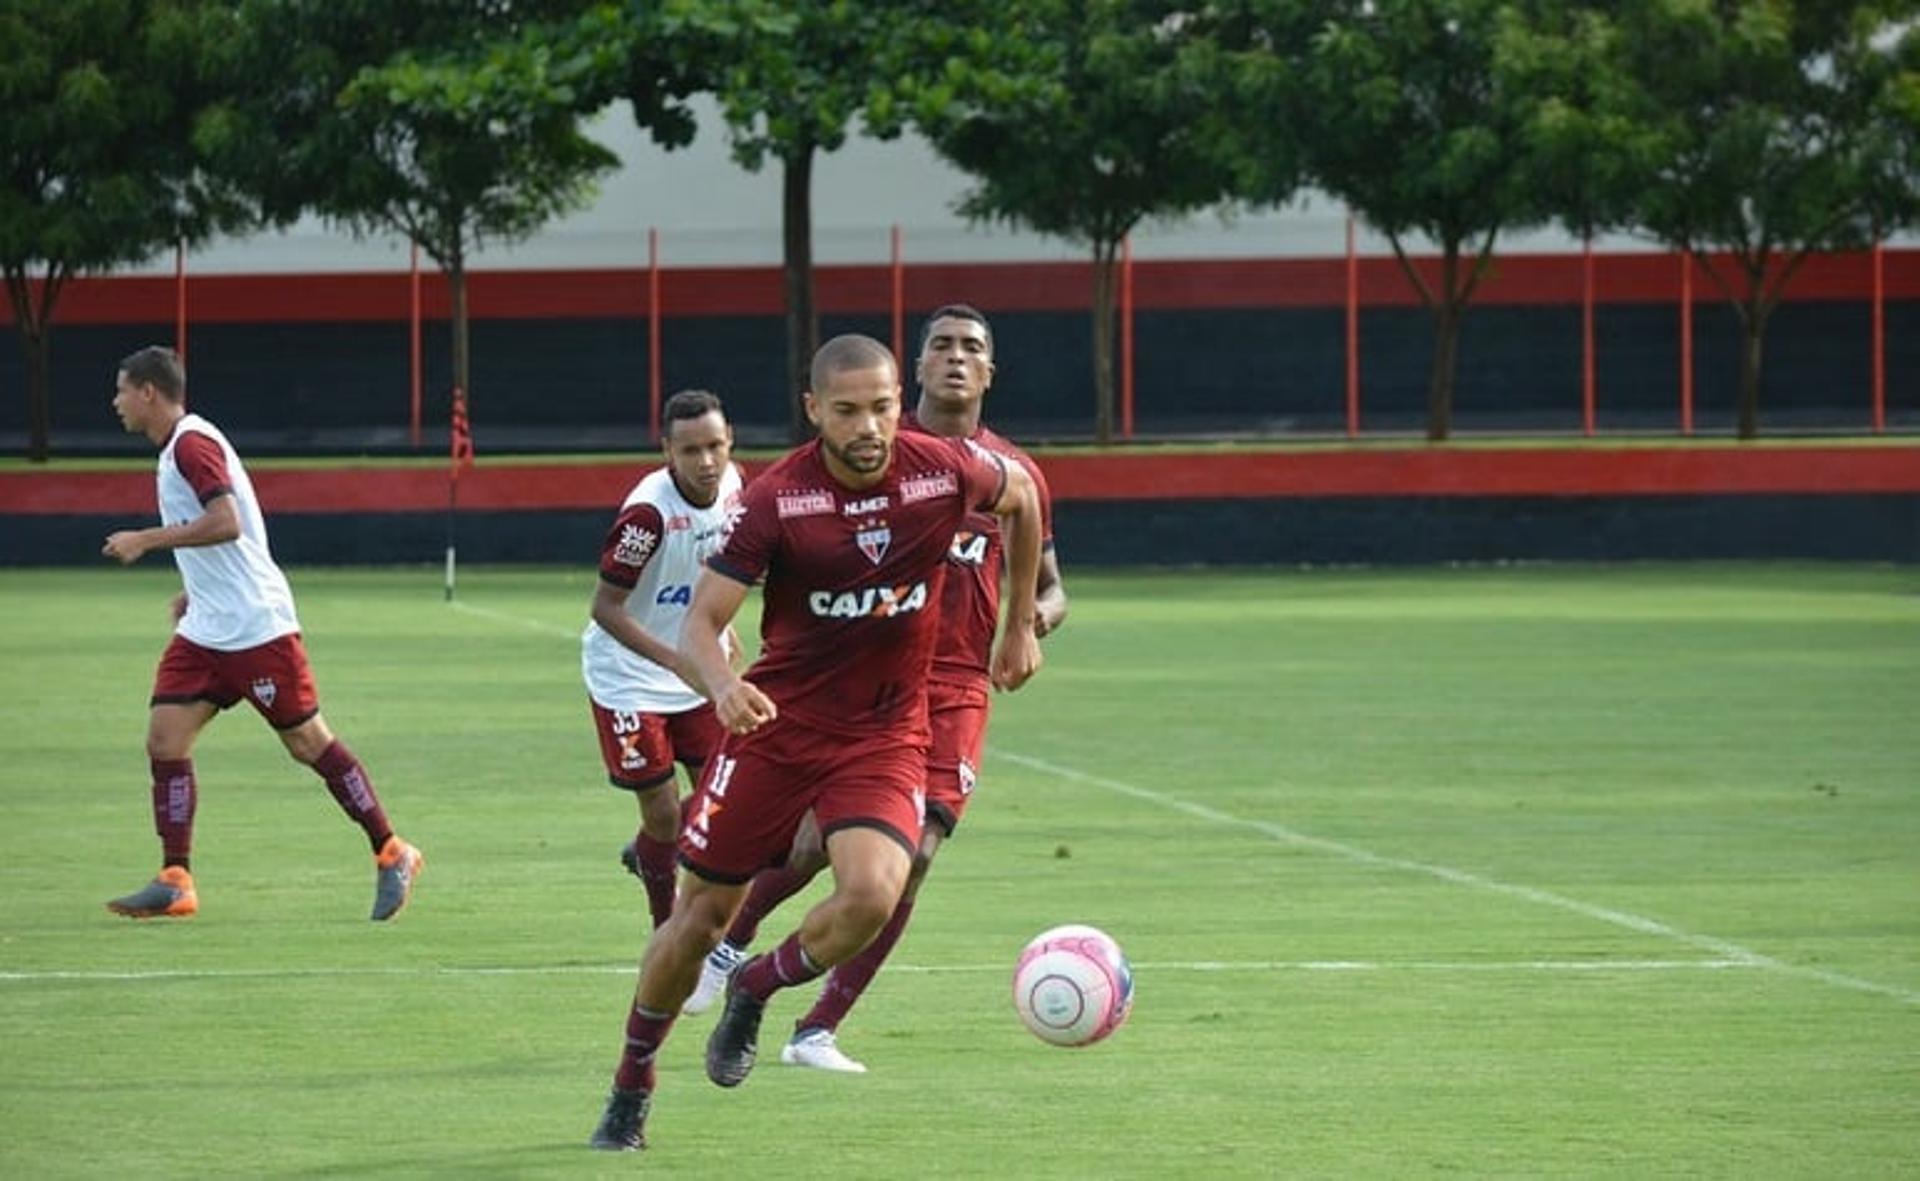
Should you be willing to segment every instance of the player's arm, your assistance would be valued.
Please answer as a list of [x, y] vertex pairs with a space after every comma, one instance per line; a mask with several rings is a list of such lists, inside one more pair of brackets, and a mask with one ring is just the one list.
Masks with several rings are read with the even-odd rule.
[[679, 655], [677, 649], [665, 643], [646, 631], [625, 608], [635, 588], [622, 586], [603, 577], [598, 582], [590, 610], [592, 620], [624, 647], [645, 659], [675, 672], [679, 671]]
[[1041, 552], [1037, 582], [1035, 628], [1036, 637], [1044, 637], [1057, 630], [1064, 623], [1068, 609], [1068, 601], [1061, 575], [1055, 547], [1045, 546]]
[[1008, 577], [1003, 619], [991, 669], [993, 685], [1002, 690], [1016, 690], [1038, 670], [1042, 662], [1036, 630], [1038, 587], [1043, 527], [1036, 484], [1018, 463], [1004, 464], [1006, 479], [999, 498], [990, 510], [1000, 517], [1007, 558]]
[[201, 515], [185, 523], [116, 532], [107, 537], [102, 549], [103, 556], [114, 558], [123, 564], [130, 564], [152, 550], [202, 547], [233, 541], [241, 535], [240, 517], [232, 495], [223, 491], [205, 503]]
[[749, 585], [708, 568], [699, 575], [681, 632], [679, 651], [679, 672], [683, 679], [714, 703], [719, 722], [732, 733], [748, 733], [778, 716], [776, 704], [734, 671], [722, 638], [747, 596]]

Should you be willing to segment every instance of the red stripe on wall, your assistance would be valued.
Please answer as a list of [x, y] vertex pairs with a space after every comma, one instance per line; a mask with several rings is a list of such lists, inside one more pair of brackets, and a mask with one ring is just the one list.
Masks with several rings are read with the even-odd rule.
[[[1670, 496], [1713, 494], [1920, 494], [1920, 447], [1799, 447], [1746, 449], [1678, 448], [1345, 451], [1107, 455], [1062, 453], [1041, 458], [1057, 501], [1114, 501], [1333, 497]], [[261, 500], [269, 513], [431, 512], [445, 509], [446, 473], [438, 468], [266, 468], [253, 473]], [[480, 465], [460, 480], [459, 503], [466, 510], [604, 509], [611, 512], [647, 465], [609, 464]], [[0, 473], [0, 515], [113, 514], [152, 517], [155, 491], [151, 475], [133, 472]]]
[[[408, 272], [292, 275], [193, 275], [188, 259], [192, 323], [405, 321], [411, 312]], [[1144, 261], [1136, 264], [1136, 306], [1140, 311], [1305, 307], [1340, 308], [1344, 299], [1344, 258]], [[640, 318], [648, 314], [646, 270], [638, 269], [483, 271], [469, 276], [472, 313], [479, 319]], [[915, 265], [908, 261], [904, 295], [909, 311], [923, 311], [949, 301], [971, 302], [997, 313], [1086, 311], [1091, 303], [1090, 265], [1074, 262]], [[661, 310], [664, 316], [778, 316], [783, 310], [781, 272], [775, 267], [666, 269], [662, 274]], [[97, 277], [74, 279], [62, 294], [59, 324], [172, 324], [176, 289], [171, 277]], [[1581, 295], [1579, 254], [1498, 256], [1474, 301], [1483, 305], [1577, 305]], [[1596, 299], [1604, 303], [1674, 303], [1678, 298], [1678, 269], [1670, 253], [1600, 254], [1596, 260]], [[888, 316], [891, 309], [891, 272], [886, 264], [817, 268], [819, 308], [829, 314]], [[1871, 290], [1871, 255], [1856, 253], [1813, 257], [1791, 281], [1787, 298], [1807, 301], [1868, 300]], [[1360, 298], [1365, 307], [1418, 307], [1419, 296], [1391, 257], [1371, 257], [1359, 261]], [[1920, 299], [1920, 250], [1887, 250], [1885, 254], [1886, 299]], [[443, 275], [424, 275], [424, 315], [446, 319], [449, 304]], [[1702, 276], [1703, 299], [1719, 299], [1718, 291]], [[1724, 257], [1714, 261], [1727, 277], [1738, 274]], [[1432, 281], [1438, 260], [1417, 260]], [[0, 307], [0, 321], [11, 322], [11, 311]]]

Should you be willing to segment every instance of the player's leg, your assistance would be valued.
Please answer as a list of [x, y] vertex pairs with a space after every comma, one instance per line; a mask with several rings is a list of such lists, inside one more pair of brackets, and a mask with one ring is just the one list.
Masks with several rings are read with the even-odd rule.
[[896, 945], [911, 919], [917, 892], [944, 841], [945, 831], [936, 823], [929, 823], [924, 830], [900, 899], [877, 935], [862, 950], [830, 969], [812, 1008], [795, 1023], [795, 1032], [781, 1051], [782, 1063], [841, 1073], [865, 1073], [867, 1066], [843, 1053], [837, 1042], [838, 1027], [865, 992]]
[[842, 1052], [836, 1036], [841, 1023], [872, 982], [911, 920], [915, 898], [937, 853], [957, 827], [973, 797], [990, 709], [990, 695], [978, 685], [932, 685], [929, 692], [931, 742], [925, 768], [925, 823], [902, 898], [878, 935], [862, 951], [831, 969], [811, 1010], [796, 1022], [795, 1031], [780, 1055], [783, 1063], [839, 1072], [864, 1072], [866, 1066]]
[[651, 920], [655, 928], [662, 927], [671, 911], [675, 895], [675, 841], [680, 815], [677, 783], [669, 764], [667, 776], [635, 791], [640, 817], [640, 826], [634, 838], [622, 851], [622, 863], [641, 883], [647, 896]]
[[722, 883], [688, 873], [667, 921], [653, 933], [643, 956], [633, 1001], [627, 1016], [623, 1048], [606, 1107], [588, 1142], [594, 1147], [607, 1150], [637, 1150], [645, 1147], [644, 1126], [657, 1080], [656, 1057], [698, 976], [701, 962], [719, 940], [745, 892], [744, 884]]
[[156, 832], [162, 844], [163, 864], [158, 876], [140, 889], [105, 904], [113, 912], [135, 918], [189, 916], [197, 912], [197, 892], [191, 875], [190, 860], [194, 817], [197, 810], [197, 783], [190, 755], [197, 735], [219, 710], [211, 700], [157, 701], [151, 706], [146, 744], [151, 773], [150, 794]]
[[826, 853], [815, 816], [809, 811], [803, 820], [784, 864], [758, 873], [744, 901], [725, 936], [704, 961], [700, 982], [683, 1010], [691, 1015], [704, 1012], [720, 997], [734, 971], [748, 958], [748, 951], [765, 916], [802, 889], [827, 865]]
[[674, 889], [675, 847], [679, 818], [679, 799], [674, 783], [674, 750], [666, 717], [637, 709], [618, 708], [590, 698], [590, 709], [608, 781], [614, 788], [634, 793], [640, 821], [634, 836], [622, 844], [619, 863], [643, 883], [654, 927], [662, 925], [671, 909]]
[[377, 921], [389, 920], [407, 904], [424, 864], [424, 857], [418, 849], [395, 834], [364, 765], [330, 729], [319, 711], [287, 728], [275, 727], [289, 755], [320, 777], [338, 806], [366, 834], [376, 862], [376, 894], [369, 918]]
[[738, 1085], [751, 1070], [757, 1055], [757, 1033], [767, 1000], [775, 991], [817, 978], [832, 966], [852, 956], [873, 939], [897, 904], [912, 861], [897, 832], [857, 824], [829, 832], [825, 841], [834, 878], [834, 890], [806, 914], [799, 928], [772, 951], [752, 958], [737, 971], [728, 989], [726, 1007], [709, 1040], [706, 1061], [709, 1078], [722, 1086]]

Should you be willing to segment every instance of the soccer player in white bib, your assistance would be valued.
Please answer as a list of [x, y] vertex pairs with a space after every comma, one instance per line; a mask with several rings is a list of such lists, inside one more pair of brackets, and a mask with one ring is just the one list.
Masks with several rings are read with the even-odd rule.
[[602, 546], [590, 621], [582, 637], [582, 670], [609, 783], [636, 796], [640, 815], [640, 830], [621, 850], [621, 861], [645, 887], [654, 926], [664, 923], [673, 906], [680, 808], [674, 763], [685, 765], [693, 783], [723, 735], [711, 704], [679, 677], [677, 645], [694, 583], [707, 558], [719, 548], [738, 508], [743, 480], [731, 457], [733, 435], [720, 400], [707, 391], [687, 390], [675, 394], [664, 404], [662, 449], [668, 464], [644, 477], [628, 494]]
[[184, 369], [173, 351], [155, 345], [131, 354], [120, 364], [112, 406], [129, 433], [142, 434], [160, 448], [157, 471], [160, 526], [114, 532], [104, 540], [103, 555], [129, 565], [153, 550], [171, 550], [185, 588], [171, 603], [177, 627], [156, 671], [146, 745], [152, 772], [152, 806], [163, 857], [162, 870], [147, 886], [107, 903], [109, 910], [134, 918], [183, 917], [197, 913], [197, 893], [190, 866], [192, 828], [197, 805], [197, 780], [190, 752], [200, 731], [217, 713], [244, 699], [274, 728], [290, 755], [320, 776], [338, 805], [367, 835], [377, 868], [372, 920], [388, 920], [405, 905], [425, 861], [418, 850], [394, 834], [365, 768], [323, 720], [289, 585], [271, 556], [261, 510], [248, 475], [229, 441], [211, 422], [186, 410]]

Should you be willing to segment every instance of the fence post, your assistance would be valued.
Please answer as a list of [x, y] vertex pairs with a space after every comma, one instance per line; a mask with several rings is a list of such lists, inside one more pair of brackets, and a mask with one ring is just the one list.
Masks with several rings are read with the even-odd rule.
[[662, 385], [661, 338], [661, 287], [658, 260], [658, 238], [657, 227], [648, 227], [648, 306], [649, 424], [650, 438], [656, 442], [661, 438]]
[[1680, 319], [1681, 337], [1680, 413], [1681, 417], [1681, 433], [1685, 436], [1692, 436], [1694, 427], [1694, 389], [1692, 293], [1693, 258], [1690, 249], [1683, 248], [1680, 255], [1681, 267]]
[[1350, 211], [1346, 223], [1346, 246], [1345, 341], [1346, 363], [1345, 400], [1346, 433], [1348, 438], [1356, 438], [1359, 433], [1360, 410], [1359, 393], [1359, 321], [1358, 266], [1356, 236], [1356, 219]]
[[1582, 328], [1582, 412], [1583, 434], [1590, 438], [1595, 434], [1596, 384], [1594, 329], [1595, 297], [1595, 264], [1591, 230], [1583, 237]]
[[175, 352], [184, 366], [187, 358], [187, 286], [185, 261], [186, 249], [185, 238], [176, 241], [176, 279]]
[[1134, 353], [1133, 263], [1130, 234], [1122, 241], [1121, 308], [1121, 350], [1122, 354], [1121, 433], [1123, 439], [1132, 439], [1134, 435], [1135, 394]]

